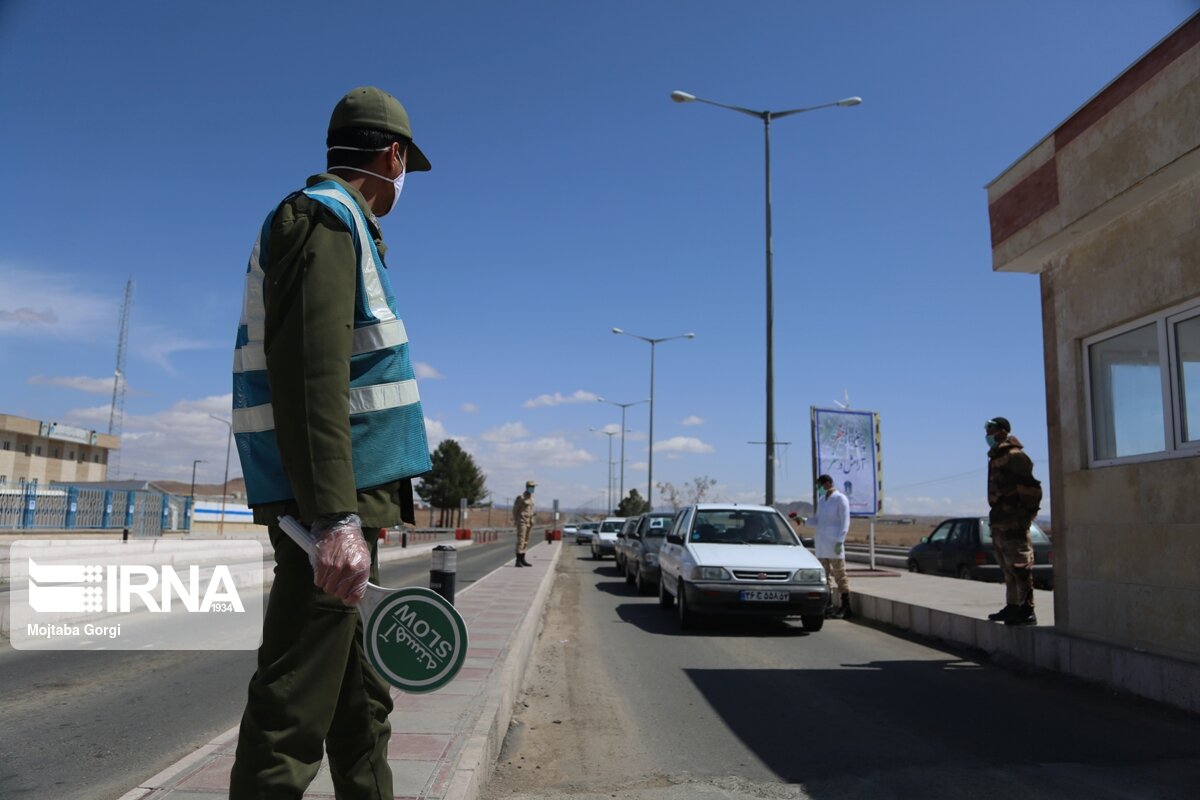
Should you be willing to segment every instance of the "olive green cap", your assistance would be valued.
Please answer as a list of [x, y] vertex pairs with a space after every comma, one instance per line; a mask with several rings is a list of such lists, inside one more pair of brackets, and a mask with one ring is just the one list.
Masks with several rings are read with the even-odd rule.
[[432, 168], [429, 160], [414, 142], [408, 115], [402, 104], [390, 94], [376, 87], [359, 87], [352, 90], [339, 101], [332, 112], [328, 129], [328, 133], [347, 128], [360, 128], [380, 130], [401, 135], [410, 141], [407, 151], [406, 172], [427, 171]]

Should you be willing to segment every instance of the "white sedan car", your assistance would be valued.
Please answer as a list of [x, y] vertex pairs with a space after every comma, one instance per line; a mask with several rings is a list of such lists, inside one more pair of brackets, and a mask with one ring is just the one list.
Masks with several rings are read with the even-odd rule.
[[799, 616], [806, 631], [821, 630], [828, 593], [824, 572], [818, 560], [802, 545], [788, 521], [772, 507], [729, 504], [699, 504], [683, 508], [659, 553], [660, 570], [659, 601], [661, 608], [677, 606], [681, 627], [691, 628], [702, 614], [746, 615], [781, 618]]

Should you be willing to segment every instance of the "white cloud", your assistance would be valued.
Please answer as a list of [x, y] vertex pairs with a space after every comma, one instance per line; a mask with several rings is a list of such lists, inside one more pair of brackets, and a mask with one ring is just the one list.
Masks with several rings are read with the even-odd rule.
[[132, 350], [137, 356], [157, 365], [167, 372], [173, 374], [177, 371], [171, 362], [171, 358], [175, 353], [197, 350], [214, 350], [228, 347], [232, 358], [233, 342], [225, 343], [182, 337], [156, 325], [131, 333], [131, 338], [141, 343]]
[[696, 415], [691, 415], [682, 420], [680, 424], [685, 427], [696, 426], [704, 425], [704, 420]]
[[470, 403], [464, 403], [460, 406], [460, 410], [466, 413], [474, 414], [479, 412], [479, 408], [476, 404]]
[[713, 447], [694, 437], [677, 436], [664, 441], [656, 442], [653, 447], [655, 452], [672, 453], [707, 453], [715, 451]]
[[528, 437], [530, 433], [521, 422], [510, 422], [485, 432], [480, 438], [485, 441], [496, 443], [505, 443]]
[[569, 468], [591, 463], [597, 460], [590, 452], [580, 449], [563, 437], [547, 436], [534, 439], [519, 441], [495, 442], [489, 453], [490, 457], [526, 471], [531, 468]]
[[427, 437], [431, 448], [436, 447], [437, 443], [450, 437], [445, 426], [442, 422], [425, 417], [424, 422]]
[[556, 391], [553, 395], [543, 394], [524, 402], [522, 406], [526, 408], [549, 407], [572, 403], [594, 402], [598, 401], [598, 396], [593, 393], [579, 389], [567, 397]]
[[71, 376], [49, 377], [41, 375], [35, 375], [26, 380], [28, 384], [54, 386], [72, 389], [94, 394], [111, 395], [114, 387], [114, 381], [113, 377], [97, 378], [82, 376]]
[[444, 379], [445, 376], [432, 366], [424, 362], [415, 362], [413, 365], [415, 375], [417, 379], [438, 380]]
[[[93, 285], [92, 276], [80, 276], [41, 270], [28, 270], [0, 263], [0, 286], [4, 287], [3, 299], [0, 303], [0, 335], [54, 337], [66, 339], [94, 342], [99, 335], [110, 336], [115, 345], [119, 296], [91, 292], [78, 288]], [[69, 309], [69, 313], [60, 313], [55, 309]]]

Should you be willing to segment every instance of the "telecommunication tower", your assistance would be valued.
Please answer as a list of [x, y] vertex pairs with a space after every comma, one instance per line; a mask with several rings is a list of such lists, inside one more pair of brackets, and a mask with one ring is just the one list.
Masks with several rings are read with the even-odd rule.
[[[113, 392], [108, 429], [108, 434], [120, 437], [122, 426], [126, 391], [125, 370], [129, 312], [132, 304], [133, 284], [132, 279], [127, 279], [119, 319], [118, 339], [114, 377]], [[119, 477], [121, 447], [119, 443], [117, 448], [112, 454], [109, 464], [109, 478]]]

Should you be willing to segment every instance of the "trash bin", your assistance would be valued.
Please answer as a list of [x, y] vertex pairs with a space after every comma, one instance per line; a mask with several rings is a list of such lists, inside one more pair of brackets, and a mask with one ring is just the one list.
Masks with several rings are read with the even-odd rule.
[[438, 545], [432, 551], [432, 555], [430, 575], [430, 588], [453, 605], [455, 595], [457, 551], [454, 547], [446, 545]]

